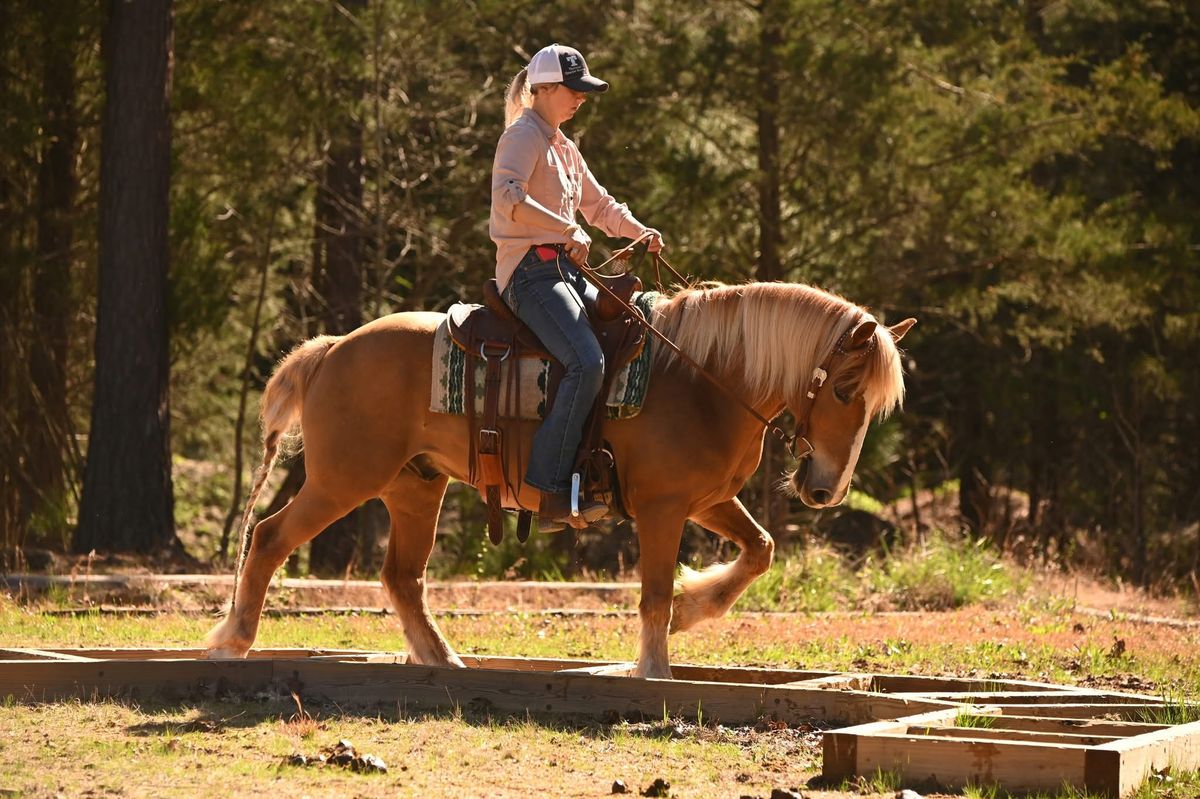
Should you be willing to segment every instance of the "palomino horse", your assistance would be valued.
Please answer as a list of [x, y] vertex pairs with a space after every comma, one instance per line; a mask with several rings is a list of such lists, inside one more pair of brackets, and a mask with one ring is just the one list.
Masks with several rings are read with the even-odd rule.
[[[381, 578], [402, 624], [410, 662], [443, 666], [463, 665], [430, 615], [425, 596], [425, 570], [434, 544], [440, 508], [449, 478], [469, 479], [466, 418], [429, 411], [434, 332], [444, 315], [415, 311], [380, 318], [343, 337], [320, 336], [300, 345], [281, 362], [265, 389], [262, 405], [264, 456], [245, 514], [248, 519], [284, 435], [299, 425], [304, 439], [307, 480], [288, 506], [255, 526], [236, 582], [230, 612], [205, 640], [209, 657], [244, 657], [254, 642], [268, 584], [274, 572], [295, 549], [367, 499], [379, 496], [391, 515], [390, 539]], [[724, 614], [753, 580], [767, 570], [773, 559], [774, 541], [735, 496], [760, 463], [764, 426], [663, 346], [656, 351], [648, 395], [640, 415], [605, 425], [620, 475], [625, 508], [634, 521], [640, 546], [641, 626], [637, 676], [670, 678], [667, 635]], [[896, 343], [916, 320], [883, 328], [861, 308], [812, 286], [763, 282], [736, 286], [709, 284], [659, 298], [651, 320], [686, 352], [767, 418], [806, 407], [812, 452], [786, 482], [809, 507], [838, 505], [846, 495], [870, 419], [898, 407], [905, 391]], [[736, 560], [674, 579], [682, 529], [687, 518], [738, 544]], [[839, 345], [845, 353], [813, 400], [804, 400], [815, 370]], [[535, 422], [512, 423], [507, 440], [519, 443], [525, 464]], [[537, 491], [521, 485], [519, 503], [536, 508]]]

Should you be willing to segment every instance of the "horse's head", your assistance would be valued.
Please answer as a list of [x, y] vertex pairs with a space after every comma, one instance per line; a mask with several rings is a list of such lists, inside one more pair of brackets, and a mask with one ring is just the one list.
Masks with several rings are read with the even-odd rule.
[[861, 321], [835, 344], [834, 354], [826, 361], [828, 371], [818, 368], [808, 388], [788, 407], [798, 422], [793, 452], [800, 460], [799, 468], [788, 477], [788, 485], [808, 507], [822, 508], [840, 504], [846, 496], [871, 418], [888, 412], [902, 400], [903, 386], [896, 344], [917, 320], [909, 318], [889, 328], [881, 328], [872, 318]]

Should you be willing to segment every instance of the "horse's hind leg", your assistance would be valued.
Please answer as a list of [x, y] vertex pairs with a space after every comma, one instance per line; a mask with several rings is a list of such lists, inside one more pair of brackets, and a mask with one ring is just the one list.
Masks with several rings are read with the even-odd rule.
[[755, 578], [767, 571], [773, 559], [774, 543], [769, 533], [754, 520], [738, 499], [734, 498], [693, 515], [692, 519], [704, 527], [732, 541], [740, 547], [740, 553], [732, 563], [714, 565], [700, 572], [685, 571], [679, 582], [680, 592], [674, 598], [671, 625], [671, 632], [686, 630], [706, 619], [719, 617], [727, 611]]
[[208, 658], [243, 658], [254, 642], [269, 583], [276, 570], [295, 549], [321, 532], [330, 524], [349, 512], [356, 503], [347, 504], [327, 496], [310, 480], [303, 485], [295, 498], [280, 511], [257, 524], [253, 530], [250, 547], [242, 567], [236, 590], [234, 606], [228, 616], [207, 635], [205, 643]]
[[381, 580], [400, 619], [408, 646], [408, 662], [430, 665], [463, 667], [463, 663], [454, 652], [438, 628], [426, 604], [425, 589], [425, 572], [435, 539], [438, 519], [448, 480], [443, 474], [426, 480], [405, 468], [381, 496], [388, 510], [391, 520], [391, 533], [385, 562], [381, 574]]

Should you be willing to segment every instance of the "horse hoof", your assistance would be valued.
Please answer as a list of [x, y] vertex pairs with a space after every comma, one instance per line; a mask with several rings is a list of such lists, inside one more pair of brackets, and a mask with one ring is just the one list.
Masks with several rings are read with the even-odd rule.
[[203, 659], [210, 660], [228, 660], [245, 659], [249, 649], [244, 650], [226, 646], [227, 647], [217, 647], [208, 649], [204, 651]]
[[644, 668], [640, 667], [634, 671], [633, 676], [645, 679], [673, 679], [670, 667], [666, 667], [662, 669]]
[[458, 655], [452, 653], [444, 658], [432, 658], [428, 659], [417, 657], [411, 652], [406, 655], [404, 662], [408, 665], [425, 665], [443, 668], [466, 668], [464, 663]]

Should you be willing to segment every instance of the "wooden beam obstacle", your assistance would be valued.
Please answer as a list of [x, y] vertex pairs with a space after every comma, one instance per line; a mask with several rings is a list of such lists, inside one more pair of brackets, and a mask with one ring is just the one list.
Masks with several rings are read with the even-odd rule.
[[465, 670], [405, 664], [403, 654], [346, 650], [261, 649], [242, 660], [203, 660], [199, 649], [0, 648], [0, 699], [39, 703], [69, 698], [197, 699], [231, 694], [269, 692], [344, 703], [400, 703], [412, 709], [469, 707], [501, 713], [570, 714], [609, 718], [699, 717], [728, 724], [754, 724], [766, 718], [792, 725], [814, 722], [838, 726], [824, 734], [823, 775], [830, 782], [891, 771], [908, 783], [957, 789], [993, 783], [1008, 791], [1053, 791], [1068, 786], [1111, 797], [1126, 797], [1154, 773], [1200, 770], [1200, 722], [1171, 723], [1200, 716], [1200, 708], [1149, 696], [1023, 681], [773, 669], [673, 665], [674, 680], [632, 679], [633, 663], [491, 656], [464, 656]]

